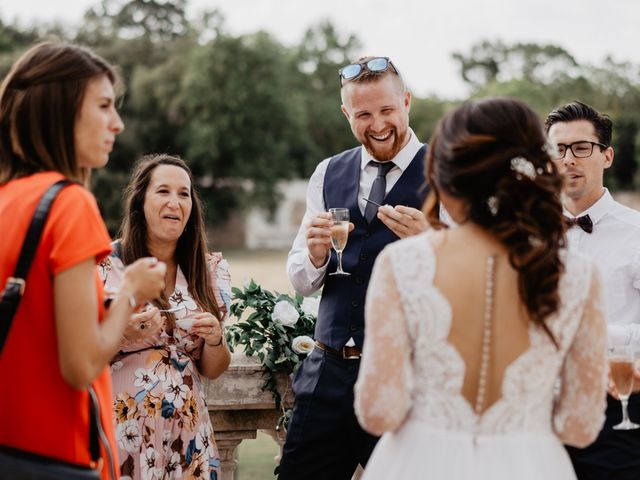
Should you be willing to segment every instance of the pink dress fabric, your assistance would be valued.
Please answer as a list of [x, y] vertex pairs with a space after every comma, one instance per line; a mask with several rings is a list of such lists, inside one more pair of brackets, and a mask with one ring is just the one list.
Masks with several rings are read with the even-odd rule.
[[[204, 340], [177, 326], [172, 331], [164, 327], [158, 334], [141, 340], [123, 343], [119, 354], [115, 357], [111, 367], [113, 379], [113, 412], [121, 465], [122, 479], [200, 479], [215, 480], [220, 478], [220, 461], [206, 404], [205, 393], [197, 364], [203, 349]], [[208, 263], [213, 289], [224, 319], [228, 317], [230, 298], [230, 279], [227, 263], [219, 253], [210, 254]], [[184, 307], [175, 313], [176, 320], [189, 319], [202, 311], [191, 297], [184, 275], [178, 266], [175, 290], [169, 299], [171, 307]], [[100, 268], [106, 291], [116, 290], [122, 280], [124, 265], [117, 256], [113, 255], [103, 261]]]

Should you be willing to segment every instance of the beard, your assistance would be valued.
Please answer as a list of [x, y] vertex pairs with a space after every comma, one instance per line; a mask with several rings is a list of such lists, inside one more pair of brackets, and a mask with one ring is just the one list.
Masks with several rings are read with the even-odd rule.
[[404, 146], [409, 134], [407, 128], [400, 134], [396, 128], [392, 129], [393, 142], [389, 145], [379, 145], [376, 141], [371, 139], [368, 133], [365, 136], [363, 141], [361, 142], [369, 154], [377, 161], [384, 162], [391, 160], [397, 155]]

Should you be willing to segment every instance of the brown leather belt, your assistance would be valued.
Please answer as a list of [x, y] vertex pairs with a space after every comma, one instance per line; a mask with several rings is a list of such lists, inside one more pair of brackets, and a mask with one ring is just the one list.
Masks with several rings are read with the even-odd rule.
[[354, 346], [344, 346], [341, 350], [337, 350], [326, 345], [321, 342], [316, 340], [315, 345], [320, 349], [334, 356], [347, 360], [359, 360], [361, 356], [361, 351], [358, 347]]

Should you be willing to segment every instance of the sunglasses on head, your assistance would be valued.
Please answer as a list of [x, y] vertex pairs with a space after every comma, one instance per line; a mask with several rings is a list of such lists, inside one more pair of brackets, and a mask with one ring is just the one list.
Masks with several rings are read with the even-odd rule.
[[385, 72], [390, 66], [397, 75], [398, 73], [396, 68], [388, 57], [375, 57], [365, 62], [349, 64], [343, 67], [338, 71], [340, 79], [340, 86], [342, 87], [345, 81], [351, 81], [361, 76], [365, 71], [376, 72]]

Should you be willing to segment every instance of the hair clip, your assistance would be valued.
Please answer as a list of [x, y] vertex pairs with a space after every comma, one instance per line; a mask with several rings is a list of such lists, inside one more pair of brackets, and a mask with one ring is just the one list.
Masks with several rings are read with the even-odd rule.
[[555, 159], [559, 158], [559, 154], [557, 145], [548, 137], [547, 137], [545, 142], [542, 146], [541, 148], [551, 159]]
[[487, 206], [488, 209], [492, 216], [496, 216], [498, 212], [499, 208], [499, 200], [495, 195], [491, 195], [493, 196], [488, 197], [486, 202]]
[[531, 180], [535, 179], [537, 175], [536, 170], [533, 163], [521, 156], [517, 156], [510, 160], [510, 169], [517, 173], [516, 177], [519, 181], [521, 178], [520, 174], [527, 177]]
[[530, 246], [534, 248], [538, 248], [542, 246], [543, 244], [542, 240], [541, 240], [533, 235], [530, 235], [528, 238], [528, 242], [530, 245]]

